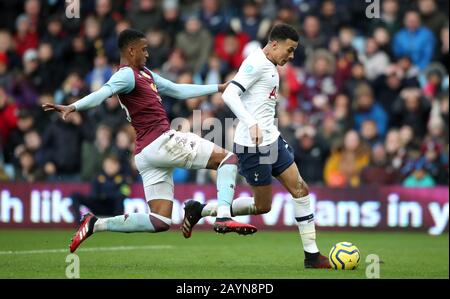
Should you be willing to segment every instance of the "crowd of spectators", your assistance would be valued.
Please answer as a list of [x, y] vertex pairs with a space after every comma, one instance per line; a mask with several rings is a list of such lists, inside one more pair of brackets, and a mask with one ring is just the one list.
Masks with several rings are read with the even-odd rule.
[[[146, 66], [170, 80], [180, 83], [213, 84], [229, 81], [245, 57], [255, 48], [264, 46], [271, 26], [279, 21], [293, 25], [300, 34], [300, 42], [293, 61], [279, 68], [280, 80], [277, 114], [279, 129], [295, 151], [295, 160], [303, 177], [309, 184], [339, 187], [373, 184], [427, 187], [449, 184], [448, 159], [449, 152], [448, 127], [448, 59], [449, 49], [448, 0], [382, 0], [378, 18], [367, 18], [366, 11], [369, 2], [358, 0], [259, 0], [230, 1], [208, 0], [81, 0], [80, 18], [67, 18], [64, 1], [40, 0], [1, 0], [0, 5], [0, 181], [92, 181], [101, 173], [104, 158], [114, 156], [120, 163], [120, 173], [134, 181], [141, 180], [133, 164], [134, 132], [115, 96], [94, 109], [74, 113], [68, 121], [62, 121], [56, 113], [44, 113], [39, 106], [45, 102], [69, 104], [97, 89], [108, 80], [119, 64], [119, 53], [116, 45], [118, 33], [127, 28], [135, 28], [145, 33], [149, 42], [149, 59]], [[213, 117], [225, 124], [226, 119], [235, 117], [224, 104], [219, 94], [182, 101], [164, 97], [163, 102], [170, 119], [184, 118], [184, 129], [192, 127], [196, 114], [201, 116], [203, 127], [208, 128]], [[214, 172], [177, 169], [174, 173], [175, 182], [205, 183], [214, 179]], [[233, 132], [233, 125], [223, 125], [223, 138], [213, 141], [230, 149]], [[204, 130], [200, 134], [206, 135], [211, 132]]]

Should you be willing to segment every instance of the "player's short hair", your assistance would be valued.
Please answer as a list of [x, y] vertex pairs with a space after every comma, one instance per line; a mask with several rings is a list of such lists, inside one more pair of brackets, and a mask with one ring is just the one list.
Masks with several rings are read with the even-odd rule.
[[131, 29], [126, 29], [121, 32], [120, 33], [118, 39], [118, 46], [121, 52], [123, 50], [132, 43], [140, 39], [145, 38], [145, 35], [141, 32], [137, 30]]
[[278, 41], [290, 39], [296, 42], [300, 41], [299, 40], [299, 35], [295, 28], [290, 25], [283, 23], [282, 24], [278, 24], [273, 27], [270, 32], [269, 37], [269, 41], [273, 41], [276, 40]]

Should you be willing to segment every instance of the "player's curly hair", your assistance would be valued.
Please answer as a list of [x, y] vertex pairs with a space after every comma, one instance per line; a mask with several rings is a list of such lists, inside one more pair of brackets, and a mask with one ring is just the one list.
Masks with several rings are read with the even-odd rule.
[[290, 25], [283, 23], [274, 26], [271, 30], [269, 36], [269, 41], [273, 41], [275, 40], [280, 41], [290, 39], [296, 42], [300, 41], [299, 40], [299, 35], [295, 28]]
[[121, 32], [120, 33], [118, 39], [118, 46], [120, 50], [121, 51], [125, 49], [129, 44], [135, 42], [135, 41], [145, 37], [145, 35], [141, 32], [137, 30], [131, 29], [126, 29]]

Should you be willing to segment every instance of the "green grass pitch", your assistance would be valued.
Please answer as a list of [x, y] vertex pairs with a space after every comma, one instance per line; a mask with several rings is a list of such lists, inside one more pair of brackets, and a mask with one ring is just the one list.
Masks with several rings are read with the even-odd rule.
[[[318, 279], [339, 278], [365, 278], [367, 254], [377, 254], [380, 258], [380, 278], [449, 278], [449, 246], [448, 233], [441, 236], [430, 236], [424, 233], [388, 232], [318, 232], [318, 244], [324, 254], [328, 254], [331, 246], [340, 241], [353, 242], [360, 249], [361, 259], [358, 269], [351, 271], [303, 269], [303, 254], [298, 233], [294, 231], [277, 232], [273, 231], [261, 231], [252, 236], [239, 236], [234, 234], [218, 235], [212, 231], [195, 231], [190, 239], [184, 239], [179, 231], [174, 230], [165, 233], [155, 234], [138, 233], [134, 234], [108, 233], [95, 234], [82, 245], [77, 253], [80, 259], [80, 278], [268, 278]], [[67, 265], [68, 243], [73, 232], [68, 230], [0, 230], [0, 278], [64, 278]]]

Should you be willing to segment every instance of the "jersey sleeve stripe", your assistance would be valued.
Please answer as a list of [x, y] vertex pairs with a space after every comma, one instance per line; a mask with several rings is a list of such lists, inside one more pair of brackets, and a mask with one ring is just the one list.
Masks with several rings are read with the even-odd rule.
[[247, 91], [246, 90], [241, 84], [233, 80], [233, 81], [230, 82], [232, 83], [239, 87], [242, 91], [243, 92]]

